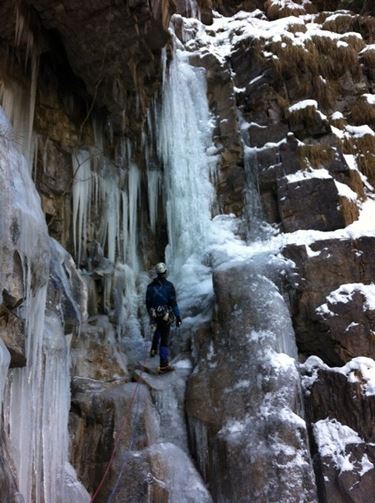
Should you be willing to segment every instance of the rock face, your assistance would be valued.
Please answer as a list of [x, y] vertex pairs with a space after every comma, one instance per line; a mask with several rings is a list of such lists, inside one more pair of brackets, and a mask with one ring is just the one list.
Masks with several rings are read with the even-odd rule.
[[[104, 502], [110, 497], [119, 502], [126, 500], [143, 502], [154, 501], [168, 502], [177, 500], [183, 502], [201, 501], [207, 503], [212, 501], [189, 457], [176, 443], [168, 442], [167, 437], [176, 433], [173, 428], [176, 423], [166, 424], [162, 405], [159, 413], [152, 402], [149, 389], [161, 395], [173, 412], [176, 406], [168, 390], [172, 382], [168, 378], [144, 376], [144, 384], [139, 382], [113, 386], [104, 386], [98, 381], [87, 380], [77, 378], [74, 382], [75, 390], [71, 418], [71, 429], [75, 432], [72, 444], [73, 461], [82, 480], [92, 493], [98, 492], [97, 500]], [[104, 473], [107, 473], [102, 485], [98, 486]], [[180, 423], [183, 416], [181, 409]]]
[[304, 380], [307, 392], [306, 397], [307, 412], [313, 424], [313, 433], [317, 452], [315, 461], [317, 468], [319, 490], [323, 501], [351, 501], [360, 502], [365, 500], [373, 482], [375, 455], [373, 443], [374, 435], [374, 397], [373, 382], [370, 377], [374, 367], [374, 360], [362, 357], [356, 358], [343, 367], [331, 369], [316, 357], [310, 357], [303, 366]]
[[[325, 179], [318, 178], [304, 179], [297, 181], [289, 181], [287, 177], [280, 180], [278, 188], [278, 201], [280, 213], [284, 228], [286, 232], [292, 232], [301, 229], [313, 229], [327, 231], [344, 227], [345, 223], [343, 219], [338, 202], [338, 191], [332, 178]], [[324, 213], [319, 213], [315, 211], [318, 208], [323, 208]], [[306, 203], [301, 207], [301, 201]], [[306, 212], [308, 216], [306, 219]]]
[[[370, 285], [374, 276], [372, 252], [374, 238], [362, 237], [354, 241], [349, 239], [317, 241], [308, 246], [289, 246], [283, 251], [296, 265], [296, 270], [299, 276], [292, 298], [295, 328], [299, 347], [303, 353], [316, 354], [329, 364], [339, 365], [345, 363], [353, 357], [361, 355], [374, 357], [373, 317], [371, 307], [366, 308], [365, 296], [361, 293], [360, 284]], [[351, 285], [346, 296], [337, 297], [331, 295], [340, 291], [341, 285]]]
[[119, 352], [116, 341], [114, 329], [107, 316], [100, 316], [96, 318], [91, 317], [89, 320], [81, 325], [79, 337], [77, 333], [73, 338], [71, 347], [72, 361], [73, 365], [72, 370], [72, 375], [84, 378], [107, 382], [126, 380], [128, 376], [126, 359], [125, 355]]
[[[7, 502], [46, 503], [88, 502], [106, 473], [96, 501], [161, 502], [363, 502], [375, 489], [374, 415], [375, 291], [373, 203], [375, 177], [374, 50], [374, 7], [366, 0], [140, 0], [125, 2], [96, 1], [2, 0], [0, 7], [0, 399], [5, 419], [0, 424], [0, 494]], [[165, 258], [165, 246], [173, 241], [168, 162], [160, 140], [161, 112], [171, 60], [182, 50], [181, 60], [204, 84], [203, 101], [193, 101], [206, 110], [206, 125], [194, 120], [201, 135], [209, 130], [202, 152], [216, 167], [210, 171], [209, 212], [216, 217], [210, 243], [197, 266], [199, 239], [193, 256], [181, 266], [181, 294], [184, 320], [182, 337], [171, 344], [177, 371], [158, 378], [153, 361], [140, 368], [138, 363], [148, 351], [148, 319], [143, 303], [150, 265]], [[189, 173], [176, 198], [183, 206]], [[180, 156], [194, 157], [187, 139]], [[307, 360], [301, 367], [303, 392], [295, 360]], [[67, 426], [70, 417], [70, 448]]]
[[2, 498], [7, 501], [11, 503], [18, 503], [22, 501], [22, 497], [18, 490], [16, 478], [14, 473], [14, 469], [12, 466], [12, 462], [6, 446], [7, 443], [4, 437], [3, 433], [0, 442], [0, 480], [2, 491]]
[[[77, 3], [73, 0], [57, 6], [49, 1], [35, 0], [28, 2], [36, 11], [44, 27], [57, 33], [63, 44], [73, 71], [85, 81], [90, 94], [99, 106], [104, 106], [112, 112], [112, 117], [118, 126], [127, 128], [131, 122], [122, 125], [122, 113], [126, 121], [136, 118], [142, 120], [136, 108], [140, 106], [145, 110], [157, 85], [161, 50], [169, 39], [167, 30], [170, 14], [166, 2], [156, 2], [138, 1], [122, 5], [109, 2], [94, 2], [89, 1]], [[145, 93], [141, 96], [138, 89], [144, 89]]]

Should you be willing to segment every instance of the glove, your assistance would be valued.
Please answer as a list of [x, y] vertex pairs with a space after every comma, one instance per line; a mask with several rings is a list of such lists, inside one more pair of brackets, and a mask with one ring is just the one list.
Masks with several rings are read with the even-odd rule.
[[177, 317], [176, 320], [176, 327], [180, 327], [180, 326], [182, 323], [182, 321], [180, 317]]

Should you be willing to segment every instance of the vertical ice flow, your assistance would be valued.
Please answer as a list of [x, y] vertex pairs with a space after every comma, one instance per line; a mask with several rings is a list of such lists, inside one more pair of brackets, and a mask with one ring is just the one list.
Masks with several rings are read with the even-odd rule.
[[[168, 230], [168, 245], [166, 251], [166, 259], [179, 288], [179, 297], [188, 309], [198, 304], [203, 308], [203, 300], [208, 307], [213, 294], [210, 268], [206, 266], [205, 256], [210, 257], [213, 267], [225, 267], [234, 261], [252, 260], [257, 274], [267, 277], [277, 276], [277, 267], [284, 267], [280, 262], [272, 269], [268, 264], [274, 252], [260, 242], [252, 249], [252, 242], [248, 246], [236, 236], [236, 230], [229, 216], [212, 219], [211, 208], [214, 193], [211, 178], [216, 166], [215, 147], [212, 135], [213, 118], [210, 114], [207, 95], [206, 77], [204, 69], [190, 65], [190, 58], [194, 53], [189, 52], [189, 43], [184, 46], [175, 36], [173, 58], [168, 67], [165, 54], [162, 55], [164, 66], [163, 92], [158, 132], [159, 155], [163, 162], [165, 177], [164, 184]], [[248, 235], [250, 239], [267, 240], [270, 236], [264, 231], [259, 198], [253, 164], [252, 152], [249, 148], [246, 125], [240, 116], [247, 183], [246, 191]], [[277, 304], [277, 313], [264, 313], [276, 341], [280, 341], [280, 351], [287, 351], [292, 357], [296, 354], [294, 336], [287, 307], [280, 300]], [[268, 280], [266, 296], [270, 301], [279, 295], [278, 290], [272, 280]], [[194, 57], [194, 65], [198, 58]]]
[[151, 231], [155, 233], [156, 229], [156, 225], [158, 213], [158, 203], [161, 192], [161, 180], [162, 182], [161, 172], [155, 169], [150, 169], [147, 173], [147, 179], [148, 183], [147, 187], [148, 191], [148, 199], [149, 215]]
[[139, 268], [139, 264], [137, 248], [137, 228], [138, 230], [137, 222], [138, 206], [140, 190], [140, 174], [139, 170], [135, 164], [131, 162], [130, 165], [128, 175], [128, 200], [129, 210], [128, 217], [129, 221], [128, 228], [127, 262], [134, 272], [138, 272]]
[[189, 54], [176, 47], [173, 58], [167, 71], [163, 87], [163, 99], [161, 111], [159, 131], [159, 153], [165, 167], [165, 188], [167, 193], [166, 210], [167, 214], [169, 243], [166, 252], [166, 260], [173, 265], [174, 271], [179, 270], [192, 254], [201, 255], [207, 244], [210, 231], [211, 213], [210, 208], [213, 195], [213, 189], [209, 179], [210, 168], [213, 162], [206, 151], [212, 142], [212, 129], [210, 113], [208, 108], [205, 73], [203, 69], [191, 66], [188, 60]]
[[90, 210], [92, 193], [93, 179], [91, 169], [91, 160], [89, 151], [85, 150], [80, 151], [73, 153], [73, 204], [73, 236], [75, 253], [78, 265], [80, 264], [83, 254], [86, 250], [88, 227], [88, 223], [90, 220]]
[[2, 339], [0, 337], [0, 427], [1, 425], [1, 413], [3, 401], [3, 395], [9, 366], [10, 362], [10, 354]]

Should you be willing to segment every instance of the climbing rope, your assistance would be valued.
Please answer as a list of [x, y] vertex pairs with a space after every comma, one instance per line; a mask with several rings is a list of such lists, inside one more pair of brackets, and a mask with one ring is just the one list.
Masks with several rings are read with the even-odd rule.
[[[116, 453], [124, 432], [128, 415], [124, 413], [124, 417], [121, 426], [117, 435], [111, 455], [106, 467], [105, 471], [89, 503], [93, 503], [100, 492], [108, 476], [109, 472], [114, 460]], [[137, 380], [131, 400], [129, 410], [129, 417], [131, 417], [132, 412], [140, 382], [140, 381], [137, 375]], [[117, 489], [120, 478], [122, 474], [125, 462], [121, 469], [120, 474], [117, 480], [114, 488], [111, 493], [109, 503], [111, 500]], [[143, 361], [143, 366], [145, 365], [147, 358], [147, 344], [145, 344], [146, 349], [146, 353], [145, 357]], [[131, 443], [129, 449], [133, 444], [133, 437], [134, 429], [132, 432]]]
[[[118, 477], [112, 490], [109, 498], [107, 503], [112, 503], [113, 498], [116, 493], [125, 468], [127, 462], [127, 458], [125, 454], [124, 458]], [[131, 439], [128, 450], [131, 451], [133, 446], [135, 436], [134, 433], [134, 429], [133, 429], [131, 437]], [[135, 418], [137, 415], [137, 408], [135, 412]]]

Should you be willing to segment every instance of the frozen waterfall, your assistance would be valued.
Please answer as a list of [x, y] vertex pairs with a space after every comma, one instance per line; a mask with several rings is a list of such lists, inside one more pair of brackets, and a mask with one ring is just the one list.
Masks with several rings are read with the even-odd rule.
[[[196, 311], [193, 305], [200, 305], [200, 315], [208, 309], [213, 295], [212, 286], [212, 269], [229, 267], [234, 263], [244, 261], [253, 263], [255, 273], [263, 275], [277, 275], [278, 268], [286, 266], [273, 256], [279, 251], [277, 245], [273, 248], [267, 240], [273, 235], [264, 230], [256, 181], [253, 167], [254, 157], [252, 150], [248, 146], [249, 141], [246, 126], [239, 113], [239, 122], [245, 162], [245, 176], [247, 183], [245, 220], [248, 237], [258, 241], [246, 243], [238, 237], [237, 230], [243, 223], [229, 215], [219, 215], [213, 218], [211, 208], [215, 198], [213, 182], [217, 169], [217, 150], [212, 134], [216, 119], [209, 110], [205, 69], [196, 65], [199, 54], [188, 41], [185, 46], [174, 34], [174, 49], [172, 59], [168, 65], [164, 56], [164, 78], [161, 110], [159, 121], [158, 151], [164, 166], [164, 186], [166, 193], [166, 209], [169, 242], [166, 251], [166, 260], [178, 285], [180, 301], [188, 313]], [[279, 348], [294, 357], [296, 353], [294, 335], [287, 307], [283, 302], [276, 302], [277, 313], [264, 309], [263, 315], [269, 319], [269, 329], [273, 332]], [[275, 286], [269, 279], [270, 291], [269, 302], [273, 303]], [[185, 20], [188, 27], [195, 27], [197, 21]], [[202, 25], [197, 28], [199, 35]], [[194, 66], [190, 61], [194, 56]]]
[[167, 262], [173, 264], [173, 272], [177, 272], [193, 254], [200, 258], [206, 248], [210, 238], [211, 226], [211, 203], [213, 199], [213, 188], [210, 182], [210, 171], [214, 169], [215, 161], [209, 154], [209, 149], [212, 145], [212, 121], [208, 105], [205, 71], [201, 68], [195, 68], [189, 64], [189, 53], [177, 46], [178, 42], [175, 39], [175, 50], [169, 68], [164, 72], [166, 76], [163, 86], [163, 95], [160, 122], [159, 153], [165, 167], [165, 178], [164, 182], [167, 195], [166, 207], [169, 243], [166, 252]]

